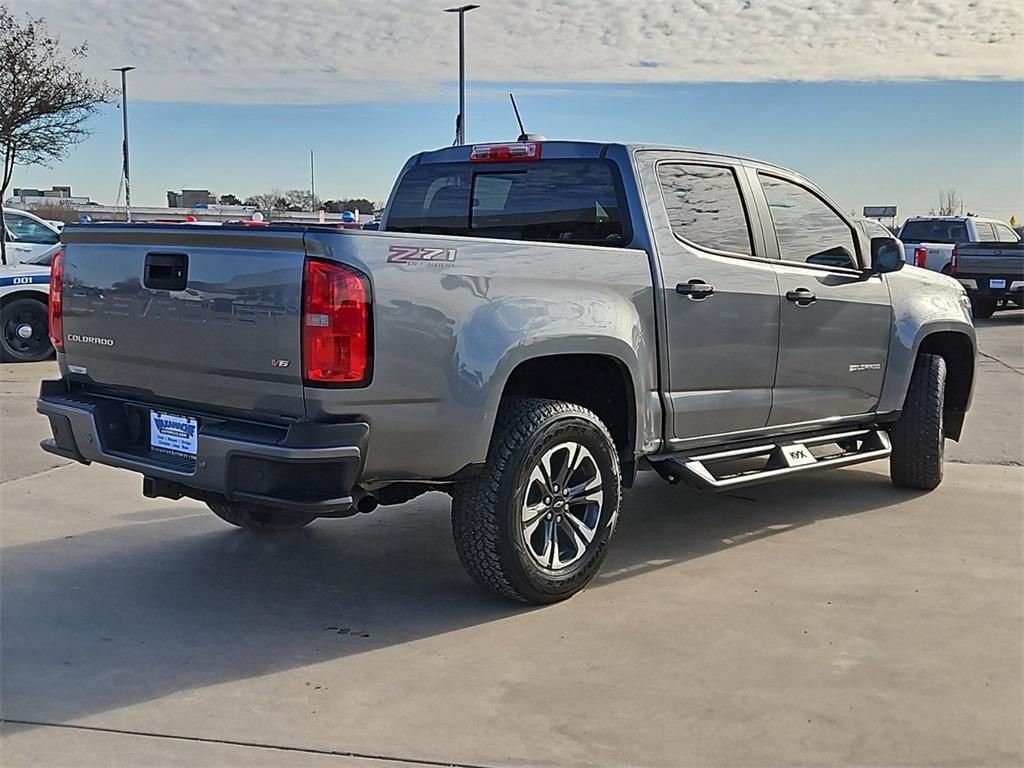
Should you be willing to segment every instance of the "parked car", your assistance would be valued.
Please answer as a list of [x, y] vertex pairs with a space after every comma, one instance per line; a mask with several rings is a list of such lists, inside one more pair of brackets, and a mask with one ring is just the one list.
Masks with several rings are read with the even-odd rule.
[[1024, 241], [1011, 242], [985, 242], [957, 245], [953, 252], [950, 272], [967, 290], [971, 301], [974, 317], [983, 319], [991, 317], [998, 307], [1008, 307], [1011, 301], [1017, 308], [1024, 308]]
[[50, 260], [54, 253], [50, 251], [37, 256], [31, 263], [0, 266], [0, 344], [0, 358], [4, 362], [34, 362], [46, 359], [54, 354], [48, 332], [48, 297], [50, 274]]
[[343, 517], [440, 489], [451, 494], [455, 545], [466, 570], [487, 590], [531, 604], [562, 600], [582, 589], [601, 566], [618, 520], [620, 493], [642, 469], [709, 491], [726, 489], [889, 457], [891, 479], [900, 488], [933, 489], [942, 481], [944, 439], [959, 439], [971, 400], [976, 346], [966, 292], [950, 278], [908, 268], [893, 237], [869, 237], [810, 181], [779, 166], [717, 154], [645, 145], [526, 141], [449, 148], [415, 155], [402, 170], [377, 233], [287, 225], [268, 229], [136, 225], [68, 226], [65, 253], [54, 265], [51, 303], [61, 379], [42, 382], [37, 409], [49, 418], [53, 435], [42, 447], [53, 454], [137, 471], [146, 497], [197, 498], [231, 525], [262, 532], [297, 529], [320, 517]]
[[9, 208], [3, 208], [4, 222], [3, 238], [6, 242], [8, 263], [13, 264], [23, 263], [58, 249], [60, 240], [60, 230], [36, 216], [25, 211]]
[[998, 221], [973, 217], [911, 217], [905, 222], [899, 233], [899, 238], [904, 244], [907, 263], [934, 271], [950, 274], [954, 245], [982, 242], [1001, 242], [1010, 243], [1019, 241], [1019, 237], [1008, 225]]

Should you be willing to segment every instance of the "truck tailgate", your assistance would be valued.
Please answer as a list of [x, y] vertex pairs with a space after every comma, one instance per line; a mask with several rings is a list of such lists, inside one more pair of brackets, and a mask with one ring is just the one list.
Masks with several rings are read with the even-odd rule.
[[303, 233], [204, 227], [136, 225], [129, 227], [69, 227], [65, 232], [63, 328], [65, 359], [71, 377], [155, 403], [180, 401], [213, 410], [257, 411], [266, 415], [304, 416], [300, 324], [304, 256]]
[[1019, 243], [1001, 243], [985, 242], [958, 247], [958, 259], [957, 272], [966, 274], [991, 275], [995, 277], [1005, 277], [1020, 280], [1024, 274], [1024, 246]]

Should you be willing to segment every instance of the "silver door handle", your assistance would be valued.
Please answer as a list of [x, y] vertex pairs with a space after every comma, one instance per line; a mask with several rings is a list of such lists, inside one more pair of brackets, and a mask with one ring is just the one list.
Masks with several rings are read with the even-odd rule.
[[714, 293], [714, 287], [699, 279], [693, 279], [685, 283], [681, 283], [677, 284], [676, 289], [677, 294], [684, 295], [694, 301], [701, 301], [705, 300]]
[[804, 288], [788, 291], [786, 294], [786, 300], [793, 302], [802, 307], [809, 306], [816, 301], [816, 295], [808, 289]]

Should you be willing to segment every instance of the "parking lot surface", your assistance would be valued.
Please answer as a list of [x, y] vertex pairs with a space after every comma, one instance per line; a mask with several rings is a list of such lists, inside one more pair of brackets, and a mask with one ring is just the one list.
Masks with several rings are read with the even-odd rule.
[[258, 537], [227, 527], [197, 502], [143, 499], [134, 473], [69, 464], [35, 448], [48, 429], [32, 407], [38, 379], [56, 374], [54, 363], [3, 367], [0, 604], [3, 732], [0, 755], [3, 765], [76, 765], [401, 766], [405, 764], [595, 766], [615, 765], [944, 764], [1022, 765], [1024, 735], [1024, 312], [1008, 312], [979, 323], [979, 379], [963, 442], [949, 445], [946, 481], [930, 494], [892, 488], [884, 461], [716, 496], [684, 491], [646, 473], [625, 500], [618, 532], [604, 569], [586, 591], [566, 603], [535, 610], [496, 600], [472, 585], [456, 559], [449, 529], [447, 496], [433, 494], [364, 517], [317, 523], [292, 535]]

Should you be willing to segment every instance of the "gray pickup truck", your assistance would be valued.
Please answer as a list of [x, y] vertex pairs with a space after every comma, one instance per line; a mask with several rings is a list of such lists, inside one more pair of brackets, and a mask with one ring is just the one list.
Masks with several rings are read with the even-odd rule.
[[1008, 308], [1011, 302], [1019, 308], [1024, 307], [1024, 242], [1018, 239], [1011, 241], [1010, 236], [1016, 237], [1016, 233], [1006, 228], [1010, 233], [1004, 240], [962, 244], [953, 249], [949, 273], [959, 281], [968, 292], [975, 318], [988, 319], [1000, 307]]
[[888, 457], [895, 485], [930, 490], [942, 480], [944, 438], [958, 439], [971, 401], [976, 339], [964, 289], [950, 277], [907, 268], [894, 239], [869, 239], [813, 183], [781, 167], [729, 156], [660, 146], [524, 141], [442, 149], [413, 156], [397, 179], [378, 233], [303, 227], [69, 226], [51, 284], [51, 329], [63, 377], [42, 383], [37, 409], [49, 418], [53, 435], [42, 448], [62, 456], [140, 472], [146, 497], [199, 498], [229, 524], [260, 531], [293, 530], [321, 517], [342, 517], [439, 489], [451, 494], [454, 542], [466, 569], [482, 586], [510, 598], [537, 604], [568, 598], [591, 580], [605, 556], [620, 510], [620, 493], [641, 470], [654, 470], [667, 481], [715, 491]]

